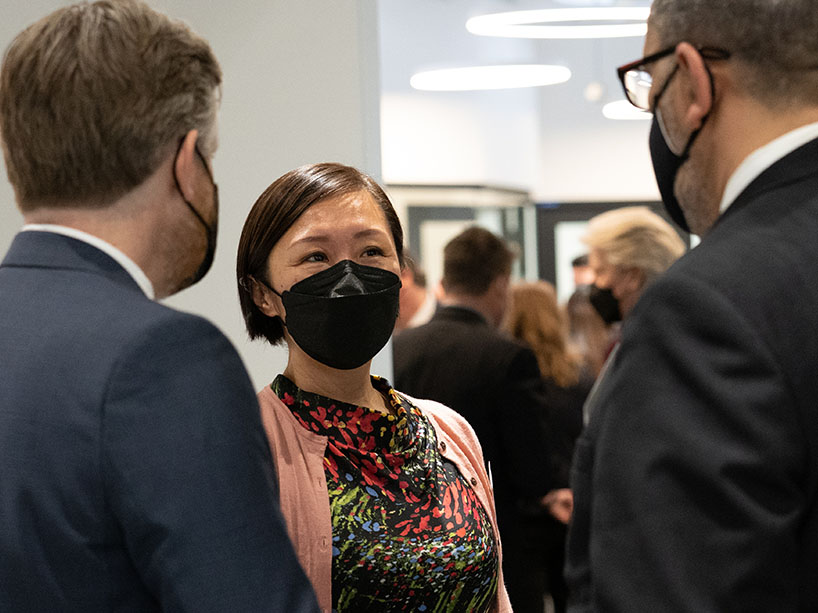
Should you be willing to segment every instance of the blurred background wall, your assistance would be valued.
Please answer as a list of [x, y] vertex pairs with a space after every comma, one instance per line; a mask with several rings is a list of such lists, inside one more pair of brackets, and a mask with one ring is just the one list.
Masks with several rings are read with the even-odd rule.
[[[239, 309], [235, 279], [235, 255], [243, 221], [259, 194], [278, 176], [299, 165], [321, 161], [340, 161], [380, 177], [379, 78], [376, 4], [351, 0], [242, 0], [238, 2], [200, 2], [193, 0], [149, 0], [150, 5], [188, 23], [194, 30], [210, 41], [224, 72], [223, 102], [219, 118], [219, 149], [214, 159], [215, 178], [219, 185], [221, 210], [218, 248], [212, 270], [202, 282], [166, 301], [175, 307], [205, 315], [225, 331], [239, 349], [257, 388], [264, 385], [287, 364], [285, 350], [247, 341]], [[1, 0], [0, 45], [4, 50], [19, 30], [68, 2], [42, 0]], [[0, 183], [0, 253], [4, 253], [22, 222], [3, 168]], [[387, 353], [381, 370], [391, 368]]]
[[[173, 306], [205, 315], [222, 328], [239, 349], [257, 388], [268, 382], [287, 363], [284, 350], [246, 341], [235, 288], [234, 262], [241, 226], [256, 197], [277, 177], [300, 164], [334, 160], [359, 167], [388, 185], [404, 224], [411, 249], [423, 255], [421, 263], [439, 277], [439, 251], [446, 240], [466, 224], [479, 223], [515, 242], [521, 256], [515, 272], [520, 277], [542, 277], [556, 282], [571, 255], [583, 249], [576, 241], [584, 219], [598, 210], [633, 202], [653, 202], [658, 198], [647, 149], [648, 121], [613, 121], [602, 116], [603, 104], [622, 98], [614, 67], [641, 56], [642, 38], [595, 40], [533, 40], [475, 36], [464, 29], [467, 17], [488, 12], [573, 6], [579, 0], [249, 0], [207, 3], [190, 0], [148, 0], [152, 6], [184, 21], [211, 42], [224, 71], [223, 101], [220, 116], [220, 147], [213, 162], [221, 198], [220, 237], [213, 270], [202, 283], [167, 300]], [[566, 65], [573, 74], [568, 82], [547, 87], [471, 92], [429, 92], [412, 89], [408, 80], [417, 70], [469, 65], [537, 62]], [[4, 49], [19, 30], [67, 2], [52, 0], [0, 0], [0, 45]], [[0, 184], [0, 253], [4, 253], [22, 222], [3, 168]], [[647, 0], [586, 0], [583, 5], [647, 6]], [[392, 373], [388, 347], [376, 359], [375, 372]]]

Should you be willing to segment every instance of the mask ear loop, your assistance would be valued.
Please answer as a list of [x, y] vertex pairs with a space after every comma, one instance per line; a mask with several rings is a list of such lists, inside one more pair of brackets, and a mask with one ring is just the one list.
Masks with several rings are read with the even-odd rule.
[[699, 53], [702, 59], [703, 64], [707, 73], [710, 86], [711, 100], [711, 107], [702, 119], [701, 124], [692, 134], [680, 157], [683, 163], [689, 159], [690, 151], [697, 137], [699, 136], [711, 114], [715, 101], [715, 85], [712, 73], [704, 57]]
[[[208, 225], [201, 213], [193, 206], [191, 202], [187, 200], [182, 189], [176, 173], [175, 161], [178, 157], [184, 143], [184, 138], [182, 138], [177, 149], [176, 157], [174, 158], [173, 175], [175, 185], [182, 198], [183, 201], [205, 229], [208, 236], [213, 232], [210, 225]], [[218, 188], [208, 167], [204, 157], [195, 143], [194, 148], [196, 154], [200, 159], [207, 175], [214, 189], [214, 197], [218, 200]]]
[[248, 292], [252, 292], [252, 288], [251, 283], [258, 283], [262, 285], [281, 298], [283, 298], [283, 295], [277, 291], [266, 282], [262, 279], [258, 279], [252, 275], [248, 275], [240, 280], [239, 284], [244, 290]]
[[[710, 116], [715, 99], [715, 86], [713, 77], [705, 58], [700, 52], [698, 52], [707, 73], [711, 92], [711, 108], [702, 119], [701, 124], [697, 129], [692, 132], [682, 152], [677, 154], [671, 150], [674, 154], [678, 155], [680, 160], [680, 164], [684, 164], [689, 158], [692, 147], [695, 141], [703, 129]], [[678, 64], [677, 64], [663, 86], [659, 93], [654, 99], [654, 109], [660, 129], [665, 140], [669, 147], [671, 141], [668, 137], [661, 114], [658, 107], [658, 101], [668, 87], [671, 80], [678, 69]]]
[[[275, 294], [281, 299], [283, 300], [283, 295], [277, 291], [266, 282], [251, 275], [243, 277], [238, 284], [247, 292], [252, 294], [252, 283], [258, 283], [268, 289]], [[281, 316], [275, 316], [280, 319], [283, 326], [288, 327], [286, 322]], [[255, 308], [258, 308], [257, 304]]]

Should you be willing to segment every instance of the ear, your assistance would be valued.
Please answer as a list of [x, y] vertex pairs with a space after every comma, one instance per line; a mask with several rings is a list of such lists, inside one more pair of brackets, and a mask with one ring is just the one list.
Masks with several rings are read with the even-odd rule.
[[494, 294], [497, 298], [504, 299], [508, 296], [510, 284], [510, 275], [500, 275], [491, 282], [489, 291]]
[[261, 284], [254, 279], [252, 281], [252, 297], [254, 302], [261, 312], [270, 317], [274, 317], [278, 316], [283, 318], [284, 314], [284, 309], [281, 300]]
[[683, 79], [686, 97], [687, 109], [684, 114], [685, 121], [691, 130], [700, 128], [704, 119], [711, 110], [713, 102], [713, 89], [712, 76], [701, 54], [690, 43], [682, 42], [676, 48], [675, 56], [680, 73], [679, 77]]
[[630, 267], [623, 270], [623, 283], [626, 289], [630, 293], [635, 293], [640, 292], [644, 285], [646, 277], [644, 273], [641, 269], [634, 267]]
[[197, 155], [195, 149], [198, 136], [197, 130], [191, 130], [185, 135], [179, 148], [174, 163], [175, 176], [179, 185], [178, 186], [184, 198], [189, 202], [194, 202], [197, 194], [197, 176], [198, 171], [197, 166]]

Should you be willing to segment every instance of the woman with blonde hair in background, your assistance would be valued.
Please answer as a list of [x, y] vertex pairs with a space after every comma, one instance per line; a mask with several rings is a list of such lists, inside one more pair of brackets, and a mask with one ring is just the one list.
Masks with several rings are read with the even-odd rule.
[[530, 518], [532, 575], [541, 579], [544, 591], [550, 592], [556, 613], [565, 611], [566, 588], [562, 573], [567, 522], [570, 518], [571, 498], [568, 488], [571, 461], [575, 442], [582, 429], [582, 406], [593, 382], [592, 376], [583, 366], [583, 357], [569, 346], [567, 324], [564, 314], [559, 307], [553, 285], [544, 281], [521, 283], [512, 288], [504, 327], [513, 337], [529, 346], [535, 354], [544, 380], [548, 407], [547, 423], [552, 453], [551, 463], [555, 489], [545, 499], [547, 510], [532, 511]]

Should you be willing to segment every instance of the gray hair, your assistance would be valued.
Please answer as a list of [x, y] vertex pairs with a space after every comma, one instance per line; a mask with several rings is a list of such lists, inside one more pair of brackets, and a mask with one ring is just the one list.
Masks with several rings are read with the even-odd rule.
[[715, 47], [729, 51], [742, 77], [738, 80], [745, 91], [761, 102], [768, 105], [818, 103], [818, 9], [814, 0], [654, 0], [648, 25], [658, 36], [663, 47], [685, 41], [697, 46]]

